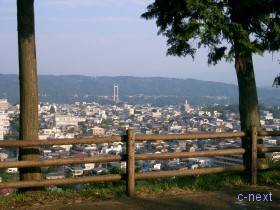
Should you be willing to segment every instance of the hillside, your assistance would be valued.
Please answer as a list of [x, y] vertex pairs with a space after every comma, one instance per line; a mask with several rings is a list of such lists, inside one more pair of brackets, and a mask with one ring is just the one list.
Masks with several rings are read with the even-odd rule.
[[[113, 88], [114, 84], [118, 84], [119, 88], [119, 98], [123, 101], [131, 103], [137, 103], [146, 102], [154, 104], [169, 104], [182, 103], [187, 99], [192, 105], [197, 105], [219, 103], [224, 104], [229, 102], [234, 103], [238, 103], [238, 89], [236, 85], [228, 84], [217, 82], [210, 82], [191, 79], [183, 79], [156, 77], [131, 77], [127, 76], [113, 77], [94, 77], [75, 75], [54, 76], [52, 75], [38, 75], [39, 95], [39, 101], [42, 102], [69, 103], [73, 103], [77, 101], [82, 102], [98, 102], [103, 104], [112, 103], [113, 93]], [[19, 76], [11, 74], [0, 74], [0, 98], [4, 98], [4, 92], [11, 103], [19, 103]], [[280, 89], [267, 87], [265, 88], [258, 88], [258, 92], [260, 103], [268, 105], [279, 105], [280, 99]]]

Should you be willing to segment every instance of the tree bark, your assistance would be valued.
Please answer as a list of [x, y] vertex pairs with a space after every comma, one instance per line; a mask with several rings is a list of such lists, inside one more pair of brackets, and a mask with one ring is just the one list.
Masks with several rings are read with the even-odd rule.
[[[18, 32], [18, 42], [19, 64], [20, 97], [20, 134], [19, 138], [24, 141], [31, 140], [38, 140], [38, 89], [37, 78], [36, 55], [35, 37], [34, 16], [34, 0], [17, 0], [17, 10]], [[36, 167], [34, 168], [20, 168], [20, 180], [41, 180], [41, 168]], [[19, 160], [39, 160], [40, 153], [38, 148], [19, 148]], [[27, 188], [25, 189], [21, 189], [22, 192], [34, 190], [38, 190], [38, 188]]]
[[[235, 66], [237, 75], [239, 92], [239, 107], [241, 126], [241, 130], [247, 133], [248, 135], [242, 138], [242, 147], [251, 152], [251, 139], [250, 135], [253, 124], [256, 126], [258, 131], [261, 130], [258, 98], [254, 72], [252, 56], [250, 53], [246, 58], [236, 57]], [[251, 172], [251, 164], [252, 166], [250, 152], [248, 152], [243, 155], [243, 159], [244, 165], [248, 168], [247, 172]], [[265, 157], [262, 153], [258, 157], [258, 162], [263, 162]], [[263, 147], [263, 141], [261, 137], [258, 140], [258, 147]]]
[[[247, 12], [244, 8], [241, 0], [236, 1], [234, 0], [229, 0], [228, 2], [230, 10], [230, 15], [232, 24], [237, 24], [242, 27], [243, 31], [233, 31], [233, 44], [235, 55], [235, 67], [237, 76], [239, 92], [239, 107], [241, 126], [241, 130], [247, 133], [247, 136], [242, 138], [242, 147], [249, 151], [243, 155], [243, 160], [244, 164], [247, 168], [248, 175], [250, 175], [251, 169], [251, 158], [250, 153], [251, 149], [251, 137], [250, 137], [252, 126], [255, 125], [258, 131], [261, 130], [258, 98], [253, 65], [252, 52], [247, 47], [242, 40], [247, 39], [245, 43], [250, 43], [250, 37], [249, 32], [245, 38], [243, 32], [247, 31], [248, 27]], [[263, 147], [263, 142], [262, 138], [258, 138], [258, 147]], [[258, 156], [259, 157], [258, 162], [263, 161], [265, 156], [263, 154]], [[246, 178], [250, 179], [250, 176], [246, 176]]]

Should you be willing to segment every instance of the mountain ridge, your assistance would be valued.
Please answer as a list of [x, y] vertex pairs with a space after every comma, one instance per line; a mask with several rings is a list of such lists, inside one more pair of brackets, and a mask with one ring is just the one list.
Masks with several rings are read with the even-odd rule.
[[[186, 79], [175, 78], [157, 77], [114, 76], [94, 76], [72, 75], [38, 75], [38, 93], [40, 102], [61, 103], [74, 103], [75, 101], [86, 102], [112, 103], [114, 84], [118, 84], [119, 90], [119, 97], [122, 101], [139, 103], [143, 102], [154, 103], [158, 102], [164, 104], [182, 103], [186, 100], [196, 105], [216, 103], [238, 103], [238, 86], [233, 84], [229, 84], [221, 82], [205, 81], [190, 78]], [[13, 74], [0, 74], [0, 98], [3, 98], [5, 94], [10, 102], [15, 103], [19, 103], [19, 75]], [[280, 89], [265, 87], [259, 87], [258, 91], [260, 103], [268, 105], [277, 105], [280, 101]], [[139, 99], [143, 96], [142, 100]]]

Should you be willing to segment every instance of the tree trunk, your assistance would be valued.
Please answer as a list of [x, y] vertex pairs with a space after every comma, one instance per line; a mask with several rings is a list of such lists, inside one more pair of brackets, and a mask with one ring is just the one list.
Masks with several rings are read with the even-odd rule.
[[[18, 42], [19, 64], [20, 95], [20, 140], [38, 140], [38, 94], [36, 60], [35, 34], [34, 23], [34, 0], [17, 0], [17, 10], [18, 32]], [[41, 170], [38, 166], [34, 168], [20, 168], [20, 180], [26, 181], [27, 180], [41, 180]], [[39, 160], [40, 153], [38, 148], [19, 148], [19, 160]], [[21, 190], [23, 192], [25, 191], [38, 190], [38, 188], [26, 188]]]
[[[241, 130], [247, 133], [247, 137], [242, 137], [242, 147], [250, 151], [251, 149], [251, 143], [250, 132], [253, 125], [257, 126], [257, 130], [261, 130], [258, 99], [257, 92], [253, 65], [252, 54], [245, 59], [236, 57], [235, 65], [237, 74], [239, 93], [239, 107], [241, 126]], [[245, 166], [247, 166], [247, 172], [251, 172], [251, 157], [249, 152], [243, 155], [243, 161]], [[263, 142], [262, 138], [258, 138], [258, 147], [263, 147]], [[264, 162], [264, 155], [258, 155], [258, 162]]]
[[[246, 18], [246, 12], [243, 7], [240, 0], [229, 0], [228, 2], [230, 10], [230, 16], [232, 23], [241, 26], [236, 32], [233, 29], [233, 44], [235, 55], [235, 67], [238, 81], [239, 95], [239, 107], [241, 126], [241, 130], [245, 132], [248, 136], [242, 138], [242, 147], [249, 151], [243, 155], [243, 161], [245, 166], [247, 166], [247, 171], [248, 175], [250, 175], [251, 169], [251, 157], [250, 153], [251, 149], [251, 140], [250, 136], [252, 127], [254, 124], [257, 128], [257, 131], [261, 129], [260, 121], [259, 108], [258, 98], [253, 65], [252, 52], [244, 44], [244, 35], [243, 35], [248, 27], [248, 22]], [[261, 147], [263, 146], [263, 142], [262, 138], [258, 138], [258, 146]], [[247, 34], [246, 43], [250, 43], [250, 36], [251, 35]], [[263, 159], [264, 155], [263, 155], [258, 156]], [[248, 178], [251, 176], [246, 176]]]

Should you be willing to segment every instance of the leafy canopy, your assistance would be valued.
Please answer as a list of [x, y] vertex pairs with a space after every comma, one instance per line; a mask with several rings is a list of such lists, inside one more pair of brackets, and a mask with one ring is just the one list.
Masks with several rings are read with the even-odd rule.
[[184, 56], [190, 55], [194, 59], [196, 50], [202, 47], [208, 48], [208, 65], [215, 65], [221, 60], [231, 61], [235, 58], [254, 54], [258, 54], [262, 55], [265, 51], [273, 52], [279, 50], [280, 46], [280, 0], [167, 0], [156, 0], [147, 7], [147, 11], [140, 16], [148, 20], [155, 18], [157, 26], [159, 27], [158, 35], [163, 35], [167, 37], [167, 44], [168, 46], [167, 55]]

